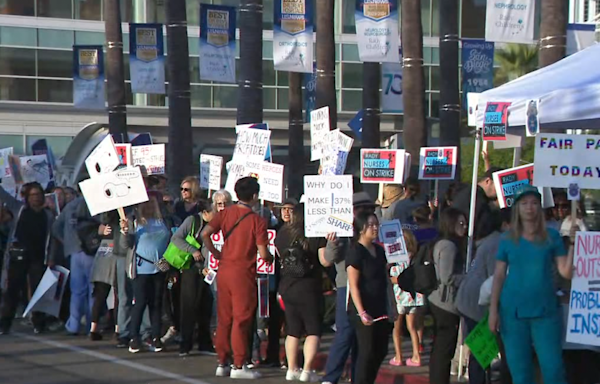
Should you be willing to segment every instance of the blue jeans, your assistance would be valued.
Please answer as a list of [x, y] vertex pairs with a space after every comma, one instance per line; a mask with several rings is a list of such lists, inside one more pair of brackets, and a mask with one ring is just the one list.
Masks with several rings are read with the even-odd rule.
[[323, 378], [323, 382], [337, 383], [340, 379], [343, 373], [349, 355], [351, 352], [351, 377], [353, 380], [357, 355], [357, 346], [355, 330], [351, 324], [346, 309], [346, 299], [347, 287], [342, 287], [337, 289], [336, 304], [336, 333], [330, 349], [325, 369], [326, 374]]
[[[126, 270], [126, 257], [117, 257], [116, 271], [117, 275], [117, 282], [118, 300], [119, 302], [117, 314], [117, 323], [119, 331], [119, 338], [131, 339], [130, 329], [131, 317], [131, 313], [133, 306], [133, 292], [132, 281], [127, 277]], [[143, 340], [151, 336], [151, 329], [148, 309], [146, 308], [143, 314], [142, 323], [140, 330], [140, 334]]]
[[87, 321], [86, 334], [89, 330], [91, 319], [91, 311], [93, 299], [92, 296], [93, 289], [90, 281], [94, 258], [95, 257], [87, 255], [83, 252], [79, 252], [71, 255], [70, 288], [71, 289], [70, 316], [65, 326], [67, 332], [75, 334], [80, 332], [81, 320], [85, 315]]

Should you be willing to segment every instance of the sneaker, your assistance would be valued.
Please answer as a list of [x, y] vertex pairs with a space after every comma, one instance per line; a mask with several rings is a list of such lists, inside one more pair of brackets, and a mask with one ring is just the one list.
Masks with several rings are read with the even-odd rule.
[[302, 382], [316, 382], [320, 381], [320, 377], [317, 375], [315, 371], [307, 371], [303, 370], [300, 376], [299, 380]]
[[58, 320], [58, 321], [53, 322], [47, 327], [48, 331], [52, 332], [56, 332], [63, 329], [64, 325], [65, 325], [62, 321]]
[[166, 344], [172, 340], [174, 340], [177, 335], [178, 337], [178, 333], [174, 327], [169, 327], [169, 328], [164, 336], [160, 339], [163, 344]]
[[153, 352], [161, 352], [163, 349], [163, 345], [160, 338], [156, 338], [152, 341], [152, 345], [150, 349]]
[[231, 367], [228, 365], [218, 365], [215, 375], [217, 377], [226, 377], [230, 375], [231, 371]]
[[136, 339], [132, 339], [129, 344], [129, 352], [132, 353], [136, 353], [140, 352], [140, 342]]
[[231, 379], [258, 379], [262, 377], [262, 375], [258, 372], [250, 370], [248, 367], [244, 366], [241, 368], [235, 368], [235, 367], [231, 369], [230, 376]]
[[189, 356], [190, 354], [190, 352], [188, 351], [180, 351], [179, 353], [179, 357], [184, 358]]
[[286, 376], [286, 380], [289, 381], [295, 381], [299, 380], [301, 375], [301, 371], [299, 370], [294, 370], [296, 371], [290, 370], [288, 370]]
[[129, 340], [126, 338], [118, 338], [116, 346], [116, 348], [125, 348], [128, 346]]
[[103, 336], [98, 332], [90, 332], [89, 337], [91, 341], [101, 341], [103, 338]]

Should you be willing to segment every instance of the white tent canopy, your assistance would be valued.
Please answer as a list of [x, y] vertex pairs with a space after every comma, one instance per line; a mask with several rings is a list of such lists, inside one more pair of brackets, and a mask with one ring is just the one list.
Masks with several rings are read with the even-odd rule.
[[509, 109], [509, 127], [521, 127], [525, 125], [526, 117], [526, 104], [528, 100], [539, 100], [539, 119], [541, 128], [560, 128], [564, 129], [593, 128], [600, 128], [600, 43], [565, 58], [558, 62], [528, 74], [501, 86], [482, 93], [479, 98], [477, 112], [477, 126], [482, 127], [486, 102], [511, 102]]

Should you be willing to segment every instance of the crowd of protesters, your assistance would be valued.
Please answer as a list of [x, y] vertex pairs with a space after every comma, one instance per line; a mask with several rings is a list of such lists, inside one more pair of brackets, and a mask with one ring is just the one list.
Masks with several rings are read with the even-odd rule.
[[[499, 210], [492, 175], [497, 169], [489, 169], [477, 184], [473, 262], [467, 269], [466, 252], [471, 186], [452, 185], [439, 204], [422, 193], [420, 181], [409, 178], [404, 185], [385, 185], [381, 202], [376, 202], [365, 192], [354, 192], [354, 238], [338, 238], [333, 232], [322, 239], [304, 237], [304, 205], [291, 197], [278, 206], [260, 206], [258, 181], [250, 176], [236, 182], [234, 199], [225, 189], [207, 196], [194, 176], [183, 179], [179, 196], [174, 200], [167, 192], [164, 177], [147, 177], [148, 201], [135, 207], [91, 217], [84, 199], [72, 188], [55, 188], [46, 192], [37, 182], [22, 186], [20, 200], [0, 188], [0, 248], [3, 268], [0, 334], [10, 333], [18, 308], [26, 304], [48, 267], [65, 266], [71, 274], [58, 318], [34, 311], [29, 320], [36, 334], [64, 329], [70, 335], [86, 335], [96, 343], [113, 334], [116, 347], [135, 353], [145, 350], [160, 352], [175, 344], [182, 358], [188, 357], [196, 347], [200, 354], [216, 356], [216, 376], [240, 379], [260, 378], [255, 366], [285, 368], [287, 381], [339, 383], [350, 357], [350, 379], [356, 384], [373, 384], [388, 352], [389, 340], [393, 341], [394, 353], [389, 365], [415, 367], [425, 365], [423, 354], [431, 346], [429, 368], [431, 384], [449, 383], [461, 322], [466, 335], [488, 316], [490, 329], [497, 334], [501, 352], [499, 367], [501, 383], [529, 384], [535, 381], [537, 365], [545, 383], [595, 383], [581, 379], [594, 374], [578, 371], [574, 379], [563, 355], [563, 317], [557, 292], [564, 294], [572, 274], [574, 232], [585, 227], [581, 216], [572, 221], [564, 192], [556, 191], [554, 208], [543, 211], [541, 194], [534, 188], [524, 188], [515, 195], [512, 209]], [[378, 239], [380, 221], [400, 219], [410, 261], [390, 264]], [[336, 298], [331, 308], [335, 313], [335, 333], [322, 378], [316, 374], [314, 364], [323, 332], [327, 303], [323, 293], [327, 285], [335, 285]], [[417, 292], [403, 285], [402, 275], [414, 265], [411, 260], [426, 252], [435, 267], [437, 283], [430, 292]], [[269, 319], [258, 316], [257, 257], [273, 267], [276, 274], [269, 276]], [[163, 256], [170, 245], [190, 254], [189, 263], [179, 269], [166, 265]], [[468, 366], [470, 384], [485, 384], [491, 373], [471, 358]], [[485, 281], [493, 277], [490, 305], [480, 305], [480, 290]], [[426, 343], [425, 317], [433, 318], [431, 343]], [[269, 250], [268, 229], [277, 230], [274, 255]], [[406, 333], [410, 340], [410, 354], [403, 355], [402, 340]], [[221, 250], [212, 242], [213, 236], [220, 233], [225, 240]], [[285, 360], [280, 362], [280, 334], [284, 333]], [[267, 355], [261, 356], [260, 341], [268, 341]], [[45, 192], [54, 193], [57, 199], [45, 199]], [[219, 262], [214, 281], [215, 267], [211, 259]]]

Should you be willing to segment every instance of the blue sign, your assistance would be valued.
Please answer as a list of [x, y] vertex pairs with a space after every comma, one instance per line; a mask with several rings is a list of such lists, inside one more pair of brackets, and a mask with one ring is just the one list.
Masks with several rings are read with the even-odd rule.
[[493, 83], [494, 43], [488, 42], [482, 39], [462, 39], [462, 86], [463, 96], [462, 105], [464, 110], [467, 111], [467, 93], [480, 93], [493, 88]]
[[363, 124], [364, 110], [360, 110], [355, 116], [352, 120], [349, 121], [348, 125], [352, 130], [355, 134], [359, 140], [362, 140], [362, 128]]
[[132, 92], [136, 93], [159, 94], [165, 94], [165, 67], [164, 50], [163, 29], [162, 24], [132, 24], [130, 26], [130, 73]]
[[304, 86], [305, 90], [304, 95], [305, 97], [304, 104], [306, 112], [305, 118], [305, 122], [310, 123], [310, 117], [311, 111], [315, 109], [316, 105], [316, 91], [317, 79], [316, 72], [317, 74], [316, 65], [316, 61], [313, 64], [313, 73], [303, 75]]
[[236, 8], [218, 5], [200, 4], [200, 23], [199, 56], [200, 79], [228, 83], [236, 83], [235, 57], [236, 55]]
[[282, 71], [308, 73], [312, 73], [313, 53], [313, 23], [312, 0], [276, 0], [274, 6], [273, 47], [274, 68], [278, 71]]
[[96, 109], [105, 109], [105, 102], [106, 98], [105, 87], [105, 74], [104, 69], [103, 46], [79, 46], [75, 45], [73, 48], [73, 102], [75, 108]]

